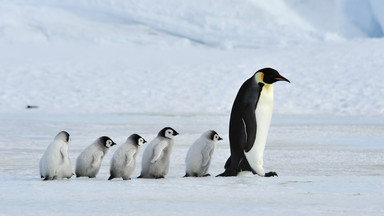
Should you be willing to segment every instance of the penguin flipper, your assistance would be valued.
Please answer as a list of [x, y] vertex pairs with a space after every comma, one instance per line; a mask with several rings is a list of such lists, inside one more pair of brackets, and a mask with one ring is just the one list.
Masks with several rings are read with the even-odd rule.
[[68, 153], [66, 149], [62, 147], [61, 149], [60, 147], [60, 153], [62, 158], [62, 162], [63, 160], [65, 162], [68, 157]]
[[91, 166], [94, 167], [98, 165], [102, 159], [104, 153], [102, 151], [98, 151], [93, 154]]
[[206, 147], [201, 151], [202, 157], [202, 166], [205, 167], [207, 166], [210, 161], [211, 157], [213, 153], [213, 146], [211, 145], [206, 145]]
[[244, 127], [245, 137], [246, 135], [246, 140], [244, 148], [244, 151], [247, 152], [251, 150], [255, 141], [256, 135], [257, 126], [255, 112], [253, 107], [249, 106], [244, 110], [243, 118], [242, 119]]
[[125, 155], [125, 165], [123, 166], [127, 167], [131, 165], [134, 160], [134, 155], [136, 152], [136, 150], [134, 149], [132, 149], [128, 151]]
[[161, 156], [164, 150], [168, 145], [169, 144], [165, 141], [163, 141], [158, 144], [157, 145], [154, 150], [153, 156], [150, 162], [153, 163], [155, 163]]

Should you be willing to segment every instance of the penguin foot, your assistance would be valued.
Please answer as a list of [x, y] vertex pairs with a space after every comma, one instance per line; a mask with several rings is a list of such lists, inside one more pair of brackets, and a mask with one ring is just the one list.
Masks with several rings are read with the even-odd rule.
[[274, 176], [278, 177], [278, 174], [276, 172], [270, 171], [272, 172], [265, 173], [264, 177], [265, 176], [266, 177], [276, 177]]
[[217, 177], [230, 177], [237, 176], [238, 173], [236, 172], [230, 172], [226, 170], [227, 171], [225, 171], [222, 173], [216, 176]]
[[208, 173], [204, 175], [203, 176], [203, 177], [207, 177], [212, 176]]
[[107, 179], [110, 180], [111, 180], [115, 177], [111, 176]]

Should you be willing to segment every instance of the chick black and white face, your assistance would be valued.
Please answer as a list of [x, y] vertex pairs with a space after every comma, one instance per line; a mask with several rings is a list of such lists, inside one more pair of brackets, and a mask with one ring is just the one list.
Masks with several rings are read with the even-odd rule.
[[165, 137], [169, 138], [173, 138], [174, 137], [174, 133], [172, 129], [167, 129], [165, 132]]
[[108, 137], [104, 136], [99, 138], [101, 143], [107, 148], [109, 148], [117, 144], [111, 139]]
[[165, 127], [167, 128], [163, 128], [159, 133], [159, 135], [164, 137], [167, 138], [171, 139], [175, 136], [179, 134], [178, 132], [173, 129], [169, 127]]
[[213, 141], [218, 141], [223, 139], [217, 134], [215, 134], [213, 138]]
[[147, 142], [144, 140], [144, 139], [140, 137], [137, 142], [138, 145], [141, 146]]
[[259, 83], [268, 84], [272, 84], [275, 82], [279, 81], [283, 81], [290, 82], [289, 80], [279, 74], [279, 72], [271, 68], [265, 68], [256, 72], [255, 77], [256, 75], [256, 82]]
[[223, 139], [216, 133], [218, 132], [216, 132], [212, 130], [211, 132], [210, 130], [210, 139], [213, 141], [218, 141]]
[[105, 146], [109, 148], [112, 146], [113, 146], [113, 141], [111, 140], [107, 140]]

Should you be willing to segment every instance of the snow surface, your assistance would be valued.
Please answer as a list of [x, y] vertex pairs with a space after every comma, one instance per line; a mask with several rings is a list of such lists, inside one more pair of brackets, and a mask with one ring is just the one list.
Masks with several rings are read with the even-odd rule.
[[[2, 157], [0, 159], [0, 215], [124, 215], [128, 214], [141, 215], [253, 215], [257, 214], [274, 215], [383, 215], [384, 185], [383, 158], [384, 118], [313, 116], [299, 116], [275, 115], [271, 126], [269, 140], [265, 153], [265, 169], [276, 171], [280, 177], [264, 178], [245, 173], [238, 177], [212, 177], [223, 171], [223, 167], [229, 153], [227, 138], [217, 144], [210, 170], [211, 177], [195, 178], [183, 178], [185, 170], [184, 160], [190, 145], [207, 129], [215, 128], [222, 137], [228, 137], [228, 115], [179, 115], [89, 114], [72, 115], [52, 114], [1, 114], [0, 119], [0, 149]], [[118, 145], [123, 143], [131, 133], [136, 132], [148, 140], [152, 140], [164, 125], [170, 125], [181, 134], [175, 138], [175, 144], [171, 159], [170, 173], [165, 179], [153, 180], [134, 178], [130, 181], [116, 180], [108, 181], [110, 160], [117, 147], [112, 147], [104, 159], [98, 176], [94, 179], [83, 178], [53, 181], [41, 181], [38, 174], [38, 162], [46, 147], [60, 129], [67, 130], [71, 135], [69, 155], [73, 163], [83, 149], [97, 137], [107, 133]], [[138, 165], [132, 177], [137, 177], [140, 173], [141, 162]], [[142, 149], [136, 160], [141, 161]]]
[[[189, 1], [163, 0], [156, 1], [88, 0], [0, 0], [0, 215], [139, 215], [256, 215], [384, 215], [384, 163], [382, 157], [384, 150], [384, 74], [382, 70], [384, 66], [384, 3], [380, 0], [276, 0], [265, 2], [260, 1], [202, 0]], [[249, 174], [228, 178], [184, 178], [184, 160], [189, 147], [205, 130], [214, 129], [225, 139], [217, 144], [210, 171], [213, 176], [222, 172], [224, 164], [229, 155], [228, 130], [229, 112], [240, 85], [262, 67], [274, 67], [292, 83], [276, 83], [274, 114], [265, 153], [264, 169], [278, 172], [278, 178], [263, 178]], [[66, 130], [71, 134], [72, 141], [69, 151], [73, 167], [78, 154], [99, 136], [107, 135], [120, 145], [131, 133], [138, 133], [149, 141], [165, 126], [173, 126], [181, 135], [176, 137], [169, 176], [161, 180], [146, 180], [140, 179], [107, 181], [110, 159], [117, 148], [109, 151], [96, 179], [85, 178], [44, 182], [38, 176], [38, 162], [45, 149], [59, 131]], [[134, 177], [140, 173], [141, 154], [139, 154]], [[39, 109], [25, 109], [27, 105], [36, 105]]]

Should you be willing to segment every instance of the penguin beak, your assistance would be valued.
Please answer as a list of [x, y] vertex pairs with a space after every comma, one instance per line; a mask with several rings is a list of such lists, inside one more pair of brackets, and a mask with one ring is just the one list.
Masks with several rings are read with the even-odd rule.
[[180, 134], [176, 131], [175, 130], [173, 135], [175, 136]]
[[275, 78], [276, 81], [285, 81], [290, 83], [290, 81], [286, 78], [280, 75], [280, 76]]
[[219, 137], [218, 140], [223, 140], [223, 138]]
[[114, 142], [110, 145], [113, 146], [117, 144]]

